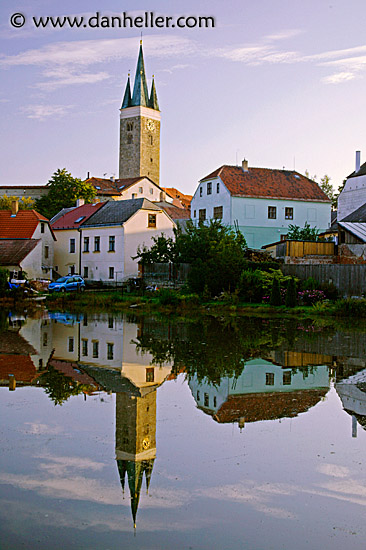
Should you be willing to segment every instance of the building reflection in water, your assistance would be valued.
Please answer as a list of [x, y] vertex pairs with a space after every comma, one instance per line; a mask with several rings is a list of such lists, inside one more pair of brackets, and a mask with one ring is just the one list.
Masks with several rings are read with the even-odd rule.
[[[61, 313], [49, 314], [42, 312], [38, 319], [27, 319], [23, 316], [8, 316], [7, 325], [2, 327], [0, 350], [0, 383], [14, 390], [17, 385], [35, 385], [43, 388], [55, 403], [61, 404], [71, 396], [82, 392], [86, 396], [103, 390], [116, 395], [116, 424], [115, 437], [116, 459], [122, 491], [130, 494], [132, 519], [135, 527], [141, 491], [149, 488], [157, 455], [156, 436], [157, 389], [167, 379], [174, 376], [171, 372], [186, 372], [189, 386], [198, 407], [219, 423], [236, 423], [241, 430], [247, 423], [295, 416], [308, 410], [319, 402], [328, 392], [332, 369], [350, 377], [337, 379], [336, 388], [344, 408], [353, 418], [353, 436], [357, 433], [357, 420], [362, 426], [366, 426], [366, 374], [363, 361], [345, 356], [337, 357], [334, 341], [329, 349], [317, 335], [317, 340], [294, 343], [295, 349], [283, 342], [271, 351], [256, 348], [250, 358], [250, 348], [245, 347], [245, 357], [232, 377], [224, 374], [211, 381], [207, 374], [202, 378], [198, 371], [200, 364], [192, 370], [186, 350], [186, 336], [169, 325], [147, 320], [137, 322], [108, 315], [76, 315]], [[218, 365], [226, 365], [227, 349], [219, 358], [220, 348], [218, 343], [214, 356]], [[211, 372], [207, 363], [205, 373]], [[175, 351], [176, 341], [180, 352]], [[302, 344], [307, 351], [301, 351]]]

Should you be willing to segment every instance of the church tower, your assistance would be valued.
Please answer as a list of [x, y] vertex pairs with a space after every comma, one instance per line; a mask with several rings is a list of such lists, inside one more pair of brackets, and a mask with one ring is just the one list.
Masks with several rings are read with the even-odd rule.
[[142, 41], [141, 42], [132, 94], [129, 75], [120, 112], [120, 144], [119, 167], [119, 179], [146, 176], [159, 186], [160, 158], [160, 113], [154, 79], [153, 76], [150, 94], [148, 93], [143, 56]]

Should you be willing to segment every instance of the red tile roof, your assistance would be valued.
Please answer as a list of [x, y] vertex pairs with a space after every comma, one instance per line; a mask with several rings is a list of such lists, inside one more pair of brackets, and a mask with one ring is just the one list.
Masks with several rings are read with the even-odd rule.
[[[190, 212], [188, 209], [176, 207], [175, 205], [169, 206], [164, 205], [166, 204], [165, 202], [164, 204], [161, 208], [174, 220], [190, 219]], [[156, 203], [157, 205], [161, 205], [161, 203]]]
[[[168, 195], [174, 199], [178, 199], [182, 205], [183, 208], [189, 208], [192, 199], [192, 195], [188, 195], [181, 193], [178, 189], [174, 188], [162, 188]], [[174, 203], [176, 206], [180, 206], [178, 204]]]
[[19, 210], [15, 216], [12, 215], [10, 210], [0, 210], [0, 239], [31, 239], [40, 221], [44, 221], [48, 223], [49, 220], [34, 210]]
[[39, 376], [39, 374], [29, 355], [10, 354], [6, 355], [0, 354], [0, 380], [5, 381], [9, 381], [9, 375], [13, 374], [17, 382], [24, 383], [30, 383]]
[[310, 389], [308, 390], [300, 390], [288, 392], [255, 393], [236, 396], [230, 396], [213, 417], [218, 423], [229, 423], [237, 421], [241, 418], [245, 418], [245, 422], [254, 422], [264, 420], [269, 420], [286, 417], [294, 417], [316, 405], [327, 393], [329, 389]]
[[231, 194], [235, 196], [241, 196], [280, 199], [287, 199], [324, 202], [331, 202], [330, 200], [320, 188], [317, 183], [294, 171], [262, 168], [254, 168], [250, 167], [244, 172], [240, 166], [232, 166], [224, 165], [219, 168], [201, 180], [202, 182], [219, 176]]
[[[85, 204], [81, 206], [68, 211], [62, 216], [57, 219], [52, 225], [52, 230], [73, 229], [77, 228], [88, 219], [106, 203], [104, 202], [101, 203], [89, 204]], [[76, 222], [77, 219], [80, 222]]]

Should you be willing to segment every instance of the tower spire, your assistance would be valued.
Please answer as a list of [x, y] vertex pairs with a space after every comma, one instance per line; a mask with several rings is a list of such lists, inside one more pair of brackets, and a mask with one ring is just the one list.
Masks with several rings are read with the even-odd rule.
[[140, 46], [138, 59], [135, 77], [132, 97], [131, 106], [143, 106], [148, 107], [149, 99], [145, 71], [143, 53], [142, 45], [142, 41], [140, 41]]
[[131, 95], [130, 78], [130, 74], [128, 74], [128, 78], [124, 95], [122, 103], [121, 109], [127, 108], [131, 106]]
[[157, 96], [155, 84], [154, 76], [153, 74], [152, 80], [150, 96], [149, 101], [149, 107], [155, 110], [159, 111], [159, 108]]

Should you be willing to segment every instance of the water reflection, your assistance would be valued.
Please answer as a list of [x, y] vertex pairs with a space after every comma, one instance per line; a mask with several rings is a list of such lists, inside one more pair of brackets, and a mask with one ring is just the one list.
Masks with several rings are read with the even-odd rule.
[[344, 330], [326, 330], [307, 323], [246, 319], [224, 320], [210, 319], [205, 322], [158, 322], [153, 318], [122, 317], [107, 315], [80, 315], [40, 312], [37, 318], [29, 318], [24, 315], [11, 314], [1, 319], [0, 370], [1, 385], [13, 390], [25, 386], [41, 387], [55, 405], [61, 406], [80, 393], [87, 400], [106, 392], [115, 395], [115, 455], [121, 492], [129, 495], [132, 520], [135, 526], [142, 490], [149, 489], [158, 455], [156, 434], [158, 389], [168, 380], [173, 380], [181, 374], [186, 379], [197, 408], [214, 424], [233, 424], [241, 431], [248, 424], [277, 419], [292, 418], [308, 412], [324, 399], [333, 381], [344, 408], [353, 417], [352, 434], [357, 435], [357, 424], [366, 425], [366, 378], [363, 334]]

